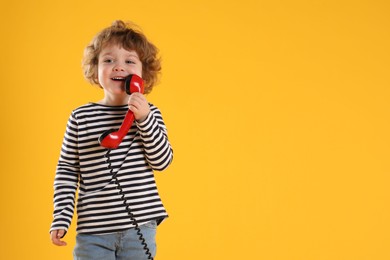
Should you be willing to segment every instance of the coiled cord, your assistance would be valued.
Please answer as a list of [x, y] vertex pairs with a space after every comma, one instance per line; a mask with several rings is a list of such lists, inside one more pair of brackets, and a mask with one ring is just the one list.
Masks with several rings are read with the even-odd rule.
[[107, 149], [107, 153], [103, 156], [107, 159], [106, 161], [108, 164], [108, 168], [113, 178], [122, 200], [128, 214], [132, 223], [134, 226], [134, 228], [137, 232], [137, 234], [145, 252], [148, 258], [149, 259], [153, 260], [153, 258], [149, 248], [148, 247], [145, 238], [144, 238], [140, 228], [139, 227], [138, 223], [133, 214], [129, 204], [126, 199], [121, 185], [117, 177], [117, 173], [114, 173], [113, 170], [110, 159], [110, 149]]

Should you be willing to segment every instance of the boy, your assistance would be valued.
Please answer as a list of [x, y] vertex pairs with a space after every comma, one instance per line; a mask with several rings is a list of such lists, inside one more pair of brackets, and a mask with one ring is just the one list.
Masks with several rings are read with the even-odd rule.
[[[96, 103], [89, 103], [73, 110], [69, 118], [57, 167], [54, 185], [54, 219], [50, 228], [51, 239], [54, 244], [60, 246], [67, 245], [62, 239], [69, 227], [73, 215], [76, 191], [78, 187], [77, 216], [77, 232], [74, 259], [81, 260], [96, 259], [152, 259], [156, 252], [155, 238], [156, 228], [167, 216], [156, 187], [153, 170], [163, 171], [173, 160], [173, 152], [167, 136], [167, 132], [160, 112], [157, 107], [149, 103], [144, 95], [139, 93], [126, 94], [123, 79], [132, 74], [141, 77], [145, 83], [145, 94], [150, 93], [161, 69], [160, 61], [157, 57], [157, 48], [141, 33], [122, 21], [115, 21], [111, 26], [101, 31], [85, 49], [83, 61], [84, 76], [93, 84], [97, 84], [104, 90], [104, 98]], [[135, 120], [131, 128], [117, 149], [108, 150], [99, 145], [98, 138], [104, 131], [114, 128], [119, 128], [128, 109], [134, 113]], [[142, 234], [141, 238], [137, 232], [137, 225]], [[131, 215], [136, 219], [136, 223], [132, 222]], [[147, 248], [143, 248], [146, 242]]]

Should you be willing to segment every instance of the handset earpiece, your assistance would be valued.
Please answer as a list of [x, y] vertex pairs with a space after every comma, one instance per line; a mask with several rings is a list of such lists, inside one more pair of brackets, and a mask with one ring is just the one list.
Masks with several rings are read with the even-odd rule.
[[[133, 123], [134, 119], [134, 115], [132, 111], [128, 110], [122, 123], [119, 130], [111, 129], [106, 131], [102, 133], [98, 140], [100, 145], [106, 148], [111, 149], [115, 149], [119, 146], [123, 139], [127, 134]], [[144, 82], [141, 77], [134, 74], [131, 74], [125, 78], [125, 90], [128, 95], [137, 92], [144, 93]]]

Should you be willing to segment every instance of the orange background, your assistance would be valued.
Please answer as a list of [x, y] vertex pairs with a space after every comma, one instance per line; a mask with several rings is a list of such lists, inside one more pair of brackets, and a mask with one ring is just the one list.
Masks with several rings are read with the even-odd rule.
[[71, 259], [75, 238], [75, 221], [66, 237], [67, 247], [55, 247], [50, 243], [48, 231], [52, 218], [53, 178], [67, 119], [72, 109], [87, 102], [102, 99], [102, 90], [88, 84], [82, 77], [81, 60], [84, 48], [95, 34], [116, 19], [130, 20], [138, 24], [161, 51], [163, 70], [161, 82], [147, 98], [161, 109], [175, 153], [174, 162], [166, 172], [156, 173], [160, 192], [171, 217], [159, 227], [157, 260], [240, 259], [291, 260], [390, 260], [389, 158], [390, 38], [390, 5], [388, 1], [311, 1], [307, 0], [287, 1], [208, 1], [156, 1], [87, 1], [19, 0], [0, 3], [1, 55], [0, 80], [2, 103], [1, 148], [1, 259]]

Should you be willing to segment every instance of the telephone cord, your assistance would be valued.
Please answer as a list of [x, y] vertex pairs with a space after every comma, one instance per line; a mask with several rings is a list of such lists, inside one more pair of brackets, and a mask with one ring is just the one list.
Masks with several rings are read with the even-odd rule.
[[134, 225], [134, 229], [136, 230], [137, 234], [145, 252], [149, 259], [153, 260], [155, 258], [153, 258], [149, 248], [148, 247], [145, 238], [144, 238], [140, 228], [139, 227], [138, 223], [133, 214], [129, 204], [126, 199], [122, 186], [121, 186], [118, 178], [116, 173], [113, 172], [113, 168], [111, 164], [110, 155], [110, 149], [107, 149], [107, 153], [105, 154], [105, 158], [107, 158], [106, 162], [108, 163], [108, 168], [113, 178], [117, 188], [127, 212], [133, 225]]

